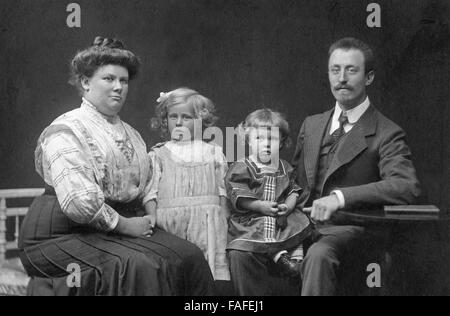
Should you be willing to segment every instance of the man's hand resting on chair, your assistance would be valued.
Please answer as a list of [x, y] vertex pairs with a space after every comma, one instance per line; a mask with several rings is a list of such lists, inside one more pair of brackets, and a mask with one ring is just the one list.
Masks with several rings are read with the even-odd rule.
[[326, 221], [330, 219], [333, 214], [339, 210], [340, 203], [338, 198], [335, 193], [330, 195], [314, 201], [311, 210], [311, 216], [313, 220], [320, 221]]

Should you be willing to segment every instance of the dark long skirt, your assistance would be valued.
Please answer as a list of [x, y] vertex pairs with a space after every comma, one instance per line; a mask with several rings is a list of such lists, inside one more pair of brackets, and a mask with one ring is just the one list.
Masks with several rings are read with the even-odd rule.
[[[192, 295], [196, 296], [211, 295], [214, 289], [214, 282], [208, 265], [202, 253], [195, 245], [158, 229], [151, 238], [133, 238], [97, 232], [82, 227], [69, 220], [62, 212], [55, 196], [45, 195], [35, 199], [22, 225], [19, 244], [21, 250], [20, 257], [27, 272], [32, 278], [28, 292], [33, 295], [118, 295], [122, 296], [137, 295]], [[74, 273], [79, 266], [80, 270], [79, 278]]]

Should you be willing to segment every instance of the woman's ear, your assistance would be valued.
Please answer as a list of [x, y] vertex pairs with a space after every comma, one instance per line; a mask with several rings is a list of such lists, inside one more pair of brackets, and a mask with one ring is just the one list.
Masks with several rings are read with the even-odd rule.
[[90, 88], [90, 81], [88, 77], [84, 76], [82, 76], [80, 80], [82, 88], [85, 92], [88, 92]]

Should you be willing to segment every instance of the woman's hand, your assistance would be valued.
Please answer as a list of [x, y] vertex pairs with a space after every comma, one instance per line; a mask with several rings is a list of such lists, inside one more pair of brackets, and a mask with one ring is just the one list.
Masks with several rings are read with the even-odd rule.
[[157, 204], [156, 200], [151, 200], [145, 204], [145, 211], [147, 215], [150, 219], [153, 226], [155, 227], [156, 225], [157, 206]]
[[147, 215], [148, 216], [140, 217], [126, 218], [121, 216], [118, 224], [115, 231], [123, 235], [133, 237], [149, 237], [153, 235], [154, 224], [151, 217]]
[[154, 228], [156, 226], [157, 204], [156, 200], [151, 200], [145, 204], [145, 211], [147, 215], [145, 217], [150, 219], [151, 224]]

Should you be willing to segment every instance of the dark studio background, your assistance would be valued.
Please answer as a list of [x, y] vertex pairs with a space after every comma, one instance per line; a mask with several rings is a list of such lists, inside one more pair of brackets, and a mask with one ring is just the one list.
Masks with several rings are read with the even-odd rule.
[[[450, 88], [450, 0], [320, 0], [104, 0], [77, 1], [49, 0], [0, 0], [0, 189], [32, 187], [41, 187], [43, 183], [34, 170], [34, 148], [40, 132], [57, 116], [78, 106], [80, 101], [75, 89], [68, 85], [69, 62], [77, 50], [88, 46], [97, 35], [118, 37], [143, 60], [141, 75], [131, 84], [126, 107], [120, 116], [139, 131], [150, 146], [160, 141], [158, 134], [149, 130], [149, 123], [158, 93], [182, 86], [194, 88], [214, 101], [220, 113], [219, 126], [236, 126], [251, 110], [262, 106], [273, 107], [286, 113], [292, 126], [294, 139], [305, 116], [329, 110], [334, 104], [327, 77], [327, 52], [331, 43], [344, 36], [356, 36], [372, 45], [378, 58], [378, 65], [375, 82], [369, 89], [371, 101], [385, 114], [405, 129], [415, 158], [415, 163], [429, 203], [437, 205], [445, 212], [450, 210], [450, 127]], [[422, 294], [450, 293], [450, 271], [444, 271], [450, 260], [447, 228], [439, 228], [440, 241], [433, 241], [421, 246], [426, 253], [416, 262], [427, 280], [416, 284]], [[382, 28], [370, 28], [366, 26], [367, 5], [372, 2], [380, 3], [382, 10]], [[81, 28], [68, 28], [66, 7], [71, 1], [81, 5]], [[293, 149], [284, 154], [289, 159]]]

